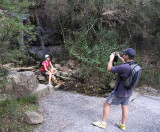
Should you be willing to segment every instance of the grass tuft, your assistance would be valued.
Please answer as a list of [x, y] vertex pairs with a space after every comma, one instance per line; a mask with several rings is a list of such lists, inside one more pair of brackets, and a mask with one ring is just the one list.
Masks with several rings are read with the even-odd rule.
[[38, 106], [38, 97], [35, 95], [31, 95], [21, 98], [19, 98], [11, 100], [7, 98], [7, 99], [0, 103], [0, 132], [18, 131], [22, 131], [20, 132], [31, 130], [36, 126], [32, 126], [26, 123], [24, 117], [24, 113], [27, 111], [32, 111], [37, 110]]

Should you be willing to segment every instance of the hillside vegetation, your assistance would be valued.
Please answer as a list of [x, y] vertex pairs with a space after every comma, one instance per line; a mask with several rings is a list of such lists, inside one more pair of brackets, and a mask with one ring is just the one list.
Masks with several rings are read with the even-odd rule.
[[48, 15], [51, 19], [54, 26], [61, 34], [71, 56], [78, 60], [83, 68], [84, 72], [86, 78], [91, 77], [95, 79], [95, 81], [108, 84], [114, 77], [109, 74], [106, 70], [108, 60], [110, 54], [114, 51], [120, 51], [127, 47], [134, 47], [137, 51], [137, 60], [143, 68], [143, 74], [141, 80], [141, 85], [147, 84], [156, 87], [160, 87], [160, 72], [159, 68], [160, 60], [159, 62], [160, 51], [159, 53], [160, 47], [160, 16], [159, 12], [160, 6], [160, 2], [157, 0], [150, 1], [150, 0], [98, 0], [56, 0], [58, 1], [51, 0], [47, 0], [46, 5], [46, 11]]

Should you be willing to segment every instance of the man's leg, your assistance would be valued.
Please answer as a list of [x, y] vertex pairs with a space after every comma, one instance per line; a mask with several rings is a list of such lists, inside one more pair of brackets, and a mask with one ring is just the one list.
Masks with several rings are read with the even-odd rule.
[[109, 114], [110, 106], [111, 104], [118, 105], [120, 104], [120, 100], [119, 102], [118, 98], [115, 98], [117, 97], [113, 95], [115, 94], [111, 93], [110, 95], [104, 103], [103, 112], [103, 117], [102, 121], [93, 122], [93, 126], [94, 125], [101, 128], [106, 128], [106, 121]]
[[129, 97], [128, 97], [124, 99], [123, 100], [121, 104], [122, 110], [122, 118], [121, 123], [119, 122], [116, 123], [119, 128], [123, 130], [126, 130], [126, 128], [125, 124], [127, 119], [128, 113], [128, 107]]
[[126, 121], [128, 114], [128, 105], [121, 105], [122, 109], [122, 124], [124, 125]]
[[94, 125], [101, 128], [106, 128], [106, 121], [109, 113], [110, 105], [111, 104], [108, 104], [105, 100], [103, 110], [103, 117], [102, 121], [93, 122], [93, 126]]
[[103, 112], [103, 117], [102, 121], [105, 122], [106, 122], [109, 112], [110, 108], [110, 104], [105, 101], [104, 103]]

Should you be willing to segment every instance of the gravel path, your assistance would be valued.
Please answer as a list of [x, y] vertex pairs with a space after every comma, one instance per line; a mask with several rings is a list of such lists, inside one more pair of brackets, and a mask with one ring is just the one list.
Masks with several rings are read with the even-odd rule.
[[[101, 120], [102, 115], [103, 103], [105, 100], [105, 98], [97, 97], [91, 97], [79, 94], [72, 93], [60, 91], [54, 91], [52, 94], [45, 97], [40, 100], [40, 106], [44, 109], [45, 113], [44, 118], [44, 122], [37, 128], [36, 129], [37, 132], [122, 132], [119, 128], [115, 126], [115, 122], [121, 120], [121, 107], [119, 106], [111, 106], [111, 107], [106, 129], [104, 129], [98, 128], [92, 125], [93, 120], [94, 121]], [[126, 124], [127, 130], [127, 132], [160, 132], [160, 100], [159, 98], [155, 98], [140, 96], [138, 96], [134, 101], [130, 102], [129, 109], [129, 116]]]

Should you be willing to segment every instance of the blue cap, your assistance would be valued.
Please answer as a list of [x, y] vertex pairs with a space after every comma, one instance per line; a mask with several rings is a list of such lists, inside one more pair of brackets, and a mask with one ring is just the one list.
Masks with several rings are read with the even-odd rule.
[[122, 50], [122, 52], [127, 54], [129, 56], [135, 56], [136, 54], [135, 50], [133, 48], [129, 48], [125, 50]]
[[48, 58], [50, 56], [47, 54], [46, 53], [45, 58]]

